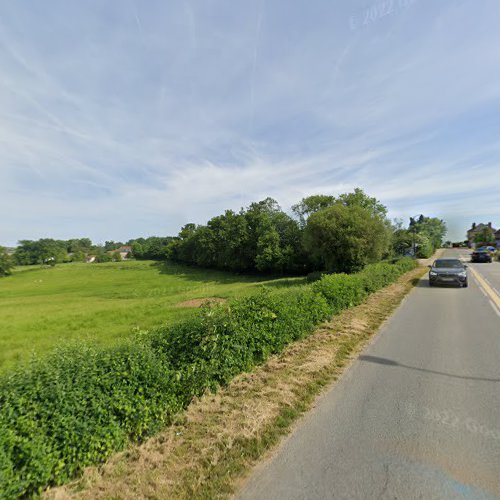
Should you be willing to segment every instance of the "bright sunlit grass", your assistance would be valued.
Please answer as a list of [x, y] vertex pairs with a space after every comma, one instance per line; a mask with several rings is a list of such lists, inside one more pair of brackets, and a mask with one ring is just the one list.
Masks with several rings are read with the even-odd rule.
[[301, 278], [283, 279], [279, 280], [252, 276], [242, 276], [216, 271], [195, 269], [167, 263], [157, 263], [149, 261], [129, 261], [118, 263], [96, 264], [62, 264], [52, 268], [43, 268], [36, 266], [17, 268], [12, 276], [0, 279], [0, 371], [13, 366], [20, 361], [28, 359], [33, 351], [43, 353], [56, 346], [72, 340], [83, 339], [103, 345], [114, 343], [127, 336], [136, 328], [145, 329], [162, 323], [175, 321], [192, 313], [193, 308], [181, 308], [176, 305], [186, 300], [216, 297], [226, 298], [251, 293], [263, 282], [276, 286], [287, 285], [301, 282]]

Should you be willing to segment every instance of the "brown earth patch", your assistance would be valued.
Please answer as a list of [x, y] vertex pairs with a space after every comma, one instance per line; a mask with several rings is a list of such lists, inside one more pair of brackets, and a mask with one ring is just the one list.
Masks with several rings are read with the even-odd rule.
[[206, 306], [212, 306], [218, 304], [225, 303], [227, 300], [223, 298], [215, 297], [211, 297], [209, 298], [193, 299], [177, 303], [175, 307], [186, 308], [192, 308]]
[[289, 346], [283, 353], [270, 359], [251, 373], [241, 374], [227, 387], [214, 394], [207, 394], [192, 403], [175, 424], [144, 443], [117, 454], [105, 466], [88, 468], [82, 479], [72, 484], [46, 492], [47, 497], [60, 500], [70, 498], [101, 499], [200, 498], [227, 498], [233, 496], [253, 467], [276, 450], [281, 438], [289, 433], [300, 416], [311, 408], [322, 389], [337, 379], [413, 287], [416, 280], [426, 272], [421, 267], [406, 274], [394, 284], [370, 296], [366, 303], [345, 311], [320, 327], [310, 336]]

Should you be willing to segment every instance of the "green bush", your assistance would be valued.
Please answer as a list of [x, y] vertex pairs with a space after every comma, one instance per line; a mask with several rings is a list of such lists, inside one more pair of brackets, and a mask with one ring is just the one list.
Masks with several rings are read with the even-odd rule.
[[307, 274], [306, 278], [307, 282], [312, 283], [319, 280], [325, 273], [321, 271], [314, 271]]
[[84, 467], [101, 462], [132, 439], [139, 439], [154, 432], [167, 423], [172, 414], [178, 412], [181, 406], [176, 375], [156, 353], [145, 343], [138, 341], [133, 344], [102, 350], [81, 346], [61, 349], [44, 360], [34, 360], [28, 368], [21, 369], [0, 380], [0, 490], [3, 499], [38, 494], [47, 484], [61, 484], [81, 472]]
[[414, 269], [417, 267], [417, 263], [413, 258], [409, 257], [404, 257], [395, 262], [396, 267], [399, 269], [400, 275], [401, 275]]
[[265, 287], [257, 294], [212, 307], [206, 306], [195, 316], [178, 324], [142, 333], [132, 341], [113, 348], [101, 349], [78, 345], [58, 350], [47, 358], [33, 360], [31, 364], [0, 378], [0, 497], [5, 499], [36, 495], [49, 485], [61, 484], [78, 475], [86, 466], [101, 463], [131, 440], [141, 440], [169, 423], [173, 415], [188, 405], [194, 396], [228, 383], [236, 375], [261, 363], [272, 354], [279, 353], [286, 345], [311, 333], [314, 327], [335, 313], [362, 302], [368, 294], [386, 285], [417, 265], [413, 259], [401, 259], [394, 264], [382, 263], [367, 266], [362, 272], [352, 275], [326, 275], [313, 284], [271, 291]]
[[367, 266], [360, 274], [360, 276], [363, 282], [365, 291], [368, 293], [372, 293], [382, 288], [395, 281], [401, 274], [397, 266], [385, 263], [380, 263]]
[[366, 297], [366, 292], [362, 278], [359, 273], [350, 275], [344, 274], [332, 274], [323, 276], [321, 279], [312, 285], [314, 291], [323, 295], [332, 309], [331, 312], [335, 314], [349, 307], [360, 304]]
[[410, 258], [404, 258], [397, 261], [393, 264], [385, 263], [380, 263], [368, 265], [360, 272], [352, 275], [340, 274], [335, 274], [325, 275], [318, 281], [312, 285], [313, 290], [323, 295], [331, 307], [334, 314], [349, 307], [359, 304], [364, 301], [367, 295], [376, 291], [395, 281], [401, 275], [415, 268], [417, 264], [415, 260]]
[[[164, 356], [174, 369], [184, 370], [183, 379], [188, 383], [190, 392], [196, 394], [202, 392], [207, 386], [213, 389], [218, 385], [228, 383], [236, 374], [249, 370], [256, 364], [262, 362], [271, 354], [280, 352], [287, 344], [310, 333], [315, 325], [327, 318], [330, 314], [330, 309], [325, 299], [312, 291], [308, 286], [272, 292], [265, 288], [256, 295], [232, 301], [229, 305], [220, 305], [213, 307], [205, 307], [198, 316], [175, 326], [156, 329], [152, 333], [152, 346]], [[193, 373], [197, 374], [198, 386], [188, 382]]]
[[107, 263], [112, 261], [113, 260], [111, 256], [107, 253], [103, 253], [96, 256], [95, 263]]

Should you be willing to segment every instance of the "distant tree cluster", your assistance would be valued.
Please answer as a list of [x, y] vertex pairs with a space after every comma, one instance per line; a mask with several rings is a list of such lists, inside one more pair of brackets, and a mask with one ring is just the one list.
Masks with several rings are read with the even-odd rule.
[[315, 270], [325, 270], [333, 272], [355, 272], [370, 262], [375, 262], [390, 254], [391, 227], [387, 217], [387, 208], [377, 200], [368, 196], [359, 187], [354, 192], [343, 194], [338, 197], [327, 195], [316, 195], [305, 198], [292, 207], [295, 218], [285, 213], [274, 199], [270, 198], [254, 203], [237, 213], [230, 210], [209, 220], [206, 225], [189, 224], [183, 227], [177, 238], [168, 245], [167, 258], [183, 263], [242, 272], [287, 273], [303, 273]]
[[36, 241], [28, 240], [21, 240], [13, 255], [15, 263], [19, 265], [45, 264], [75, 261], [83, 261], [86, 255], [94, 248], [90, 239], [86, 238], [66, 240], [58, 240], [45, 238]]
[[45, 238], [36, 241], [30, 240], [21, 240], [18, 245], [12, 257], [16, 265], [25, 265], [44, 264], [52, 266], [58, 263], [69, 262], [85, 262], [88, 256], [92, 255], [96, 257], [96, 262], [107, 262], [121, 260], [121, 253], [114, 251], [124, 245], [118, 242], [108, 241], [104, 245], [94, 245], [89, 238], [85, 238], [65, 240], [60, 240]]
[[175, 239], [172, 237], [161, 237], [154, 236], [146, 238], [140, 238], [129, 240], [126, 244], [132, 247], [132, 254], [134, 258], [141, 260], [165, 260], [168, 256], [168, 245]]
[[393, 250], [396, 255], [404, 255], [410, 253], [420, 258], [427, 258], [431, 256], [437, 248], [443, 247], [443, 241], [447, 231], [446, 223], [440, 219], [421, 215], [416, 218], [410, 218], [409, 225], [407, 229], [400, 226], [395, 229], [393, 236]]
[[15, 265], [28, 265], [43, 264], [52, 265], [65, 262], [85, 262], [89, 255], [95, 257], [95, 262], [102, 263], [122, 260], [122, 254], [118, 250], [125, 246], [131, 247], [128, 257], [140, 259], [163, 260], [167, 258], [167, 248], [174, 238], [170, 237], [154, 237], [133, 239], [125, 243], [112, 241], [107, 241], [102, 245], [96, 245], [88, 238], [61, 240], [46, 238], [38, 240], [20, 240], [11, 260]]
[[168, 257], [179, 262], [240, 272], [295, 272], [307, 269], [307, 257], [301, 245], [301, 233], [298, 223], [283, 211], [275, 200], [268, 198], [262, 201], [253, 203], [246, 209], [242, 209], [238, 214], [229, 209], [223, 214], [210, 219], [206, 225], [188, 224], [182, 228], [177, 238], [169, 244]]

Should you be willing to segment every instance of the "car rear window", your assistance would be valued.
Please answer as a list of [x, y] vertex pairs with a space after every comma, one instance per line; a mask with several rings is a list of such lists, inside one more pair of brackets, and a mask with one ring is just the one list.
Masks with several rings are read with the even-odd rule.
[[463, 267], [463, 265], [460, 260], [454, 259], [444, 259], [440, 260], [436, 260], [434, 264], [434, 267], [439, 268], [459, 268]]

